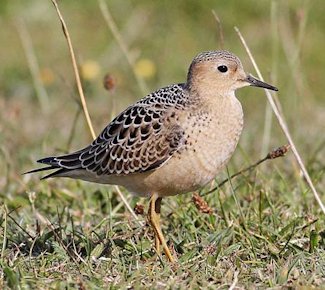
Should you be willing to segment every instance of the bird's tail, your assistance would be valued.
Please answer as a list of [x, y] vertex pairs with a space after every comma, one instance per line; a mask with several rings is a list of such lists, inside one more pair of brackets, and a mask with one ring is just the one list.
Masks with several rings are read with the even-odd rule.
[[57, 157], [47, 157], [36, 161], [39, 163], [45, 164], [49, 165], [49, 166], [28, 171], [23, 173], [24, 175], [33, 173], [57, 169], [57, 170], [41, 178], [41, 180], [53, 177], [57, 177], [62, 176], [62, 174], [70, 170], [70, 169], [65, 168], [60, 165], [57, 159]]

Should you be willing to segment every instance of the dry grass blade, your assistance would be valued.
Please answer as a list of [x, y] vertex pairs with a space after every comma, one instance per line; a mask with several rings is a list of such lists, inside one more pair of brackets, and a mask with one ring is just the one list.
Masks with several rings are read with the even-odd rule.
[[3, 213], [3, 218], [1, 216], [1, 219], [3, 219], [3, 237], [2, 243], [1, 256], [1, 263], [4, 260], [5, 256], [5, 251], [7, 244], [7, 224], [8, 210], [6, 205], [4, 203], [3, 208], [4, 212]]
[[119, 187], [115, 185], [115, 188], [123, 202], [127, 208], [134, 218], [139, 224], [139, 225], [143, 226], [142, 222], [141, 222], [136, 214], [129, 204], [127, 200], [126, 200]]
[[218, 27], [219, 34], [220, 46], [221, 49], [224, 49], [224, 36], [221, 22], [219, 17], [215, 11], [216, 10], [212, 10], [212, 13], [217, 23]]
[[229, 290], [233, 290], [237, 288], [236, 285], [238, 282], [238, 278], [239, 272], [237, 269], [234, 273], [233, 278], [233, 283], [230, 285]]
[[103, 16], [109, 28], [121, 49], [127, 60], [127, 61], [131, 68], [139, 87], [142, 93], [145, 94], [147, 91], [146, 84], [143, 79], [136, 72], [134, 62], [129, 53], [127, 46], [122, 37], [112, 16], [105, 1], [102, 0], [98, 0], [100, 9]]
[[[88, 110], [87, 105], [83, 91], [81, 80], [73, 48], [72, 44], [67, 27], [57, 4], [56, 0], [51, 0], [55, 7], [61, 22], [63, 31], [68, 43], [70, 53], [74, 72], [78, 89], [79, 94], [81, 101], [83, 109], [92, 138], [95, 139], [96, 137]], [[126, 207], [130, 212], [134, 218], [138, 221], [138, 218], [125, 198], [122, 193], [119, 189], [117, 185], [116, 188], [118, 194], [122, 200]]]
[[60, 20], [64, 34], [68, 44], [69, 49], [76, 81], [77, 86], [82, 105], [83, 109], [89, 129], [93, 139], [97, 138], [96, 137], [92, 124], [90, 116], [88, 110], [83, 90], [76, 60], [72, 44], [66, 24], [60, 11], [57, 3], [56, 0], [51, 0], [54, 5]]
[[[270, 6], [270, 15], [271, 37], [271, 48], [272, 62], [271, 66], [272, 66], [270, 77], [272, 82], [277, 83], [277, 70], [278, 64], [279, 44], [278, 46], [279, 41], [278, 20], [279, 15], [278, 10], [278, 6], [279, 6], [277, 1], [271, 1]], [[272, 109], [270, 104], [266, 99], [265, 108], [265, 113], [263, 133], [261, 147], [261, 154], [262, 156], [266, 154], [270, 145], [272, 129], [273, 117]]]
[[253, 170], [256, 167], [267, 160], [274, 159], [285, 156], [286, 154], [290, 149], [290, 145], [284, 145], [275, 149], [270, 152], [263, 158], [259, 160], [253, 164], [235, 173], [221, 182], [215, 187], [204, 194], [200, 196], [205, 196], [213, 192], [221, 187], [225, 184], [230, 181], [234, 178], [245, 173], [245, 172]]
[[26, 24], [23, 19], [17, 19], [16, 25], [22, 44], [27, 60], [28, 64], [32, 77], [37, 97], [40, 103], [42, 110], [47, 111], [49, 107], [49, 100], [48, 95], [44, 87], [40, 78], [40, 70], [38, 62], [35, 53], [33, 45], [32, 40], [28, 31]]
[[[277, 107], [273, 98], [271, 94], [268, 90], [265, 90], [266, 95], [274, 113], [276, 116], [281, 128], [283, 131], [291, 147], [298, 164], [299, 165], [307, 183], [312, 191], [320, 207], [325, 215], [325, 207], [322, 202], [316, 189], [306, 169], [298, 151], [293, 141], [283, 116], [281, 114]], [[259, 78], [259, 79], [263, 81], [263, 76], [262, 76], [258, 67], [245, 40], [237, 27], [235, 27], [235, 31], [236, 31], [240, 39], [246, 50]]]

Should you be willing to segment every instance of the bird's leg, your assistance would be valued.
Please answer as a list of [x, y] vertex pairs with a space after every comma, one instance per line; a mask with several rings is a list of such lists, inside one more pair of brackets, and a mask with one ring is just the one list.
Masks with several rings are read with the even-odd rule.
[[154, 230], [155, 234], [155, 244], [158, 254], [160, 249], [160, 244], [161, 244], [164, 251], [169, 260], [169, 261], [173, 263], [175, 261], [168, 247], [164, 237], [161, 230], [160, 223], [160, 215], [161, 199], [158, 195], [154, 193], [151, 197], [150, 201], [149, 210], [148, 214], [149, 220]]
[[[155, 206], [156, 220], [158, 225], [160, 226], [160, 220], [161, 204], [162, 198], [160, 197], [156, 199]], [[158, 254], [159, 256], [160, 254], [160, 240], [158, 236], [155, 231], [155, 247]]]

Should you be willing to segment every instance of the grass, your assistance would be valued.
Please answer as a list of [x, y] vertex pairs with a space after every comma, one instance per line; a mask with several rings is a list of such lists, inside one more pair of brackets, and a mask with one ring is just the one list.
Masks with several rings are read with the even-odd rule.
[[[63, 187], [52, 183], [39, 186], [38, 182], [30, 185], [38, 193], [29, 193], [29, 204], [18, 202], [21, 207], [2, 217], [2, 227], [7, 243], [2, 255], [2, 265], [8, 287], [15, 285], [43, 288], [77, 287], [82, 284], [85, 288], [118, 287], [172, 287], [190, 285], [194, 288], [218, 286], [229, 287], [237, 276], [238, 286], [271, 287], [282, 285], [321, 285], [324, 281], [325, 258], [324, 254], [325, 238], [324, 225], [317, 215], [317, 209], [308, 209], [303, 197], [293, 197], [286, 180], [278, 173], [274, 173], [270, 176], [264, 176], [260, 173], [259, 181], [241, 179], [233, 185], [234, 195], [228, 193], [232, 191], [229, 184], [227, 189], [207, 196], [206, 200], [214, 212], [210, 215], [201, 213], [193, 206], [189, 195], [165, 199], [163, 210], [164, 230], [179, 257], [179, 266], [171, 267], [165, 260], [156, 258], [152, 248], [153, 237], [149, 226], [141, 226], [124, 210], [123, 205], [112, 191], [87, 185], [83, 186], [78, 182], [69, 182]], [[267, 179], [278, 180], [268, 190], [264, 187]], [[15, 208], [16, 204], [7, 203], [8, 207]], [[133, 206], [137, 200], [130, 200]]]
[[[262, 164], [249, 173], [240, 176], [204, 197], [212, 212], [208, 214], [201, 213], [194, 204], [191, 193], [164, 199], [162, 208], [163, 230], [179, 262], [177, 266], [171, 266], [164, 257], [157, 257], [152, 249], [153, 236], [144, 214], [139, 216], [140, 225], [127, 210], [113, 187], [95, 185], [83, 182], [61, 179], [40, 182], [37, 176], [21, 176], [20, 173], [34, 167], [34, 160], [47, 154], [60, 153], [79, 148], [91, 140], [87, 125], [82, 117], [76, 95], [71, 65], [59, 22], [51, 3], [35, 0], [26, 5], [7, 1], [0, 5], [1, 21], [15, 32], [11, 38], [6, 30], [0, 32], [0, 39], [7, 39], [8, 44], [0, 57], [4, 72], [0, 77], [0, 210], [1, 288], [73, 289], [130, 288], [138, 289], [193, 288], [276, 288], [280, 287], [307, 288], [323, 288], [325, 283], [325, 232], [324, 217], [311, 192], [303, 180], [292, 154]], [[265, 73], [270, 66], [280, 89], [279, 97], [291, 131], [313, 181], [324, 202], [324, 137], [322, 133], [325, 84], [321, 77], [325, 58], [320, 50], [325, 44], [321, 32], [325, 24], [318, 1], [288, 1], [284, 3], [272, 1], [269, 6], [252, 1], [238, 2], [230, 1], [217, 7], [214, 1], [206, 1], [206, 8], [194, 1], [179, 1], [175, 8], [168, 2], [154, 3], [145, 0], [135, 4], [131, 1], [110, 1], [107, 5], [128, 47], [132, 65], [136, 67], [139, 60], [149, 60], [154, 66], [156, 72], [142, 74], [149, 91], [167, 84], [184, 80], [186, 67], [196, 52], [216, 47], [217, 24], [210, 9], [214, 9], [220, 18], [224, 30], [225, 48], [232, 50], [241, 57], [247, 70], [253, 71], [232, 27], [239, 26]], [[84, 70], [90, 69], [92, 73], [82, 75], [89, 109], [96, 131], [105, 126], [111, 116], [142, 95], [133, 71], [107, 27], [97, 2], [85, 1], [81, 4], [59, 3], [68, 25], [79, 63]], [[269, 134], [270, 143], [262, 145], [269, 149], [287, 143], [274, 120], [269, 130], [264, 124], [265, 101], [261, 92], [251, 88], [238, 92], [246, 114], [246, 126], [238, 149], [228, 168], [230, 175], [260, 159], [262, 136]], [[40, 70], [42, 84], [49, 98], [50, 108], [42, 110], [15, 24], [16, 17], [23, 17]], [[103, 90], [101, 80], [108, 71], [116, 79], [115, 92]], [[141, 203], [147, 210], [147, 200], [134, 197], [123, 191], [132, 208]], [[215, 179], [219, 182], [228, 175], [226, 171]], [[213, 184], [202, 190], [201, 195], [214, 188]], [[51, 31], [51, 37], [44, 39], [45, 31]], [[90, 64], [89, 60], [99, 68], [99, 74]]]

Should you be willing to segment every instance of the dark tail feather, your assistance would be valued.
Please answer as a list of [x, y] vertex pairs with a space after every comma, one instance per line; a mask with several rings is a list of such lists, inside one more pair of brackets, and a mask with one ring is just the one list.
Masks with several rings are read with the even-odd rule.
[[58, 175], [65, 172], [70, 171], [70, 170], [63, 168], [61, 168], [41, 178], [41, 180], [42, 180], [53, 177], [57, 177], [57, 175]]
[[57, 162], [56, 157], [45, 157], [47, 158], [43, 158], [36, 161], [39, 163], [50, 165], [55, 167], [59, 167], [58, 164], [58, 160]]
[[59, 168], [64, 168], [72, 170], [81, 168], [81, 162], [79, 159], [80, 154], [78, 151], [77, 153], [73, 153], [71, 154], [54, 157], [49, 157], [43, 158], [37, 161], [39, 163], [50, 165]]
[[24, 174], [29, 174], [44, 171], [57, 169], [57, 170], [41, 178], [41, 180], [56, 176], [67, 171], [69, 171], [69, 169], [61, 168], [60, 167], [57, 160], [56, 161], [56, 157], [47, 157], [36, 161], [39, 163], [50, 165], [50, 166], [39, 168], [23, 173]]
[[23, 173], [23, 175], [28, 174], [39, 172], [47, 170], [50, 170], [60, 168], [56, 166], [49, 166], [47, 167], [39, 168], [29, 171]]
[[84, 151], [82, 150], [81, 150], [74, 153], [66, 155], [54, 157], [48, 157], [37, 160], [38, 163], [49, 165], [49, 166], [32, 170], [24, 173], [22, 174], [27, 174], [34, 173], [42, 171], [51, 170], [57, 169], [57, 170], [41, 178], [41, 180], [43, 179], [47, 179], [47, 178], [60, 176], [64, 173], [72, 170], [81, 168], [79, 157], [80, 153]]
[[61, 168], [60, 168], [57, 166], [47, 166], [49, 167], [45, 167], [36, 169], [26, 172], [23, 173], [23, 175], [28, 174], [39, 172], [50, 170], [57, 169], [59, 169], [41, 178], [41, 180], [46, 179], [51, 177], [55, 177], [59, 174], [69, 171], [69, 169]]

